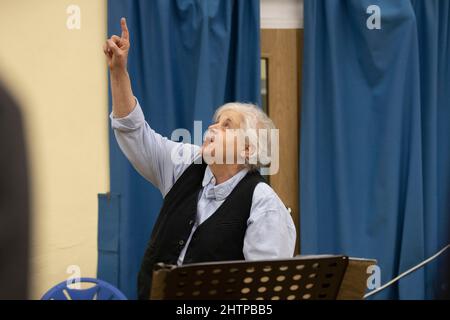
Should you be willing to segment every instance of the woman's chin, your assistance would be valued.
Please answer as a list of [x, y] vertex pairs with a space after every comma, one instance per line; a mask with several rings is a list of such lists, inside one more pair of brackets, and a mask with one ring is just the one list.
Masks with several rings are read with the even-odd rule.
[[206, 153], [207, 152], [211, 153], [212, 146], [209, 144], [204, 144], [201, 146], [201, 150], [202, 154]]
[[201, 152], [204, 159], [207, 164], [211, 164], [215, 163], [215, 153], [214, 148], [212, 145], [208, 144], [208, 145], [205, 146], [205, 145], [201, 147]]

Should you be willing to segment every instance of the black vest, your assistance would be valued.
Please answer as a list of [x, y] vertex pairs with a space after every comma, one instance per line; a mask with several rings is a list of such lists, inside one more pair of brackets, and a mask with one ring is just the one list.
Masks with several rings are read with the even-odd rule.
[[[138, 278], [138, 299], [149, 299], [151, 286], [153, 267], [155, 263], [176, 264], [181, 251], [189, 237], [196, 218], [198, 198], [202, 187], [202, 182], [206, 167], [206, 163], [198, 164], [193, 163], [185, 171], [173, 186], [164, 199], [163, 205], [153, 229], [151, 238], [145, 252]], [[244, 260], [243, 251], [243, 243], [251, 208], [254, 189], [259, 182], [265, 182], [264, 178], [256, 170], [248, 173], [237, 185], [215, 213], [198, 226], [192, 237], [183, 262], [184, 264], [211, 261]]]

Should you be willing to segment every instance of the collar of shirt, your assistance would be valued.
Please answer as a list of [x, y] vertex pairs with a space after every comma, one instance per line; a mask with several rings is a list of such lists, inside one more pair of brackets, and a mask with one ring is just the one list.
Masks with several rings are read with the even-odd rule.
[[216, 186], [216, 180], [209, 166], [207, 166], [205, 172], [203, 180], [202, 185], [205, 189], [204, 195], [205, 195], [207, 199], [212, 199], [217, 201], [221, 201], [227, 198], [228, 196], [236, 186], [248, 172], [247, 168], [242, 169], [236, 174], [232, 177], [226, 181]]

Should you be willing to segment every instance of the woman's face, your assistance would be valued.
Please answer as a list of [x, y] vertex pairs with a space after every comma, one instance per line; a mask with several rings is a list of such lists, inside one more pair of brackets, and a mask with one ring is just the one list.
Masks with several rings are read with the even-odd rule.
[[243, 121], [243, 117], [239, 112], [232, 110], [225, 110], [219, 117], [215, 123], [211, 124], [208, 128], [202, 148], [202, 154], [208, 164], [216, 163], [219, 164], [224, 163], [229, 164], [233, 164], [237, 163], [238, 157], [241, 156], [243, 150], [245, 150], [245, 144], [238, 142], [239, 130]]

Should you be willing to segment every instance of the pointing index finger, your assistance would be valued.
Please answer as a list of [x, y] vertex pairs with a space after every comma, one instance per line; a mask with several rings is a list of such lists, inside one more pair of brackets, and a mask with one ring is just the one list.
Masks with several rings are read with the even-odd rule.
[[128, 28], [126, 22], [126, 20], [123, 16], [121, 19], [121, 25], [122, 33], [121, 37], [126, 40], [129, 40], [129, 33]]

